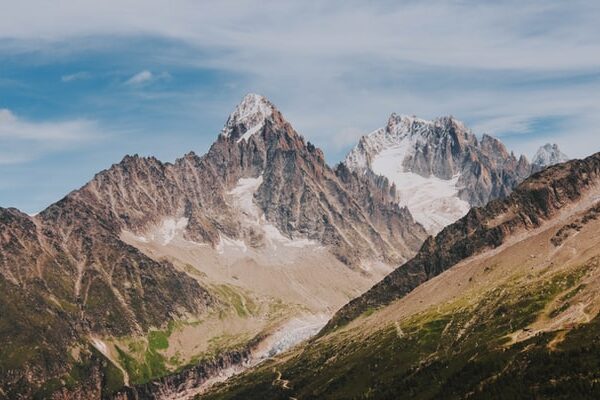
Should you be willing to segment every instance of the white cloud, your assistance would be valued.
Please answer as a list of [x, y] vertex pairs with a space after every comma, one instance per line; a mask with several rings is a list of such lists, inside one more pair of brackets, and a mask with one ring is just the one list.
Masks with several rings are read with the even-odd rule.
[[64, 75], [61, 77], [61, 81], [66, 83], [79, 80], [83, 80], [91, 78], [91, 74], [85, 71], [81, 71], [76, 73]]
[[125, 82], [126, 85], [134, 85], [132, 86], [141, 85], [147, 83], [153, 80], [154, 76], [151, 71], [146, 70], [144, 70], [134, 75]]
[[155, 74], [148, 70], [144, 70], [135, 74], [128, 79], [125, 83], [125, 85], [132, 86], [142, 86], [150, 83], [151, 82], [155, 82], [163, 80], [167, 80], [171, 79], [171, 75], [167, 72], [162, 72], [158, 74]]
[[[600, 65], [600, 44], [596, 39], [600, 30], [597, 21], [600, 4], [583, 0], [564, 3], [502, 1], [485, 3], [465, 1], [457, 2], [440, 1], [424, 2], [378, 2], [342, 1], [323, 3], [315, 1], [231, 1], [226, 3], [200, 2], [189, 0], [173, 1], [166, 13], [163, 1], [157, 0], [108, 0], [101, 2], [64, 1], [60, 8], [40, 0], [24, 0], [5, 6], [0, 17], [0, 37], [34, 41], [43, 46], [39, 38], [51, 41], [100, 35], [136, 35], [145, 34], [176, 39], [201, 47], [226, 49], [235, 52], [232, 58], [260, 60], [261, 56], [271, 54], [285, 56], [336, 58], [361, 55], [390, 63], [401, 61], [418, 63], [426, 65], [461, 66], [480, 68], [528, 68], [541, 69], [576, 68]], [[267, 57], [256, 68], [272, 61]], [[235, 64], [230, 64], [229, 68], [240, 68]]]
[[33, 122], [18, 117], [8, 109], [0, 109], [0, 164], [11, 164], [29, 161], [50, 153], [78, 147], [99, 139], [103, 136], [95, 122], [81, 119], [55, 122]]
[[[600, 3], [582, 0], [555, 2], [509, 0], [497, 2], [451, 1], [414, 2], [312, 1], [256, 1], [200, 2], [192, 0], [173, 0], [166, 11], [163, 0], [107, 0], [100, 2], [63, 1], [59, 8], [42, 1], [23, 0], [4, 7], [0, 17], [0, 38], [11, 39], [0, 45], [0, 51], [18, 52], [34, 50], [55, 58], [55, 50], [70, 54], [96, 47], [104, 49], [121, 44], [124, 37], [164, 38], [185, 45], [154, 54], [157, 64], [193, 66], [231, 72], [245, 81], [229, 89], [237, 97], [244, 90], [261, 92], [272, 98], [301, 132], [331, 153], [340, 153], [356, 139], [359, 132], [368, 132], [384, 124], [392, 111], [429, 118], [450, 113], [471, 123], [475, 131], [501, 135], [507, 132], [522, 131], [524, 152], [540, 138], [532, 137], [532, 121], [555, 115], [567, 116], [573, 123], [557, 140], [564, 141], [572, 154], [581, 155], [600, 148], [600, 136], [594, 130], [600, 123], [600, 96], [597, 84], [581, 85], [570, 83], [568, 79], [579, 74], [597, 73], [600, 67]], [[126, 84], [140, 86], [160, 79], [153, 64], [144, 65], [148, 68], [130, 77]], [[548, 83], [527, 87], [529, 83], [548, 76]], [[567, 135], [586, 136], [589, 140], [566, 140]], [[459, 80], [452, 79], [456, 75], [468, 76]], [[547, 137], [556, 136], [557, 132], [548, 132]]]

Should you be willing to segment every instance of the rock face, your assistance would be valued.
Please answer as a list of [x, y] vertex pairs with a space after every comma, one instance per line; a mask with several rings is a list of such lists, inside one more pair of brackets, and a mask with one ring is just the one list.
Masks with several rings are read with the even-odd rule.
[[538, 171], [550, 166], [569, 161], [569, 158], [566, 154], [562, 153], [557, 144], [552, 144], [548, 143], [541, 147], [540, 147], [534, 156], [532, 163], [533, 171]]
[[[222, 186], [221, 193], [238, 184], [241, 179], [255, 179], [258, 184], [250, 200], [257, 204], [264, 219], [274, 225], [281, 234], [291, 239], [305, 238], [319, 242], [328, 247], [345, 263], [352, 265], [360, 263], [361, 259], [379, 257], [386, 262], [403, 258], [412, 252], [425, 237], [425, 233], [412, 219], [408, 211], [397, 206], [394, 189], [386, 182], [369, 175], [359, 175], [340, 169], [334, 171], [326, 164], [321, 150], [304, 141], [271, 103], [263, 97], [251, 94], [246, 97], [229, 118], [219, 137], [205, 156], [194, 160], [199, 171], [214, 171], [219, 175], [215, 178]], [[238, 221], [244, 220], [233, 213], [218, 224], [227, 228], [224, 234], [257, 246], [269, 239], [268, 232], [262, 231], [256, 225], [246, 226]], [[374, 191], [368, 192], [363, 189], [376, 187]], [[207, 212], [205, 218], [210, 218], [213, 213]], [[220, 215], [225, 214], [220, 206]]]
[[187, 368], [174, 374], [170, 375], [146, 384], [127, 387], [114, 394], [114, 400], [137, 400], [152, 399], [175, 398], [190, 398], [196, 393], [202, 393], [198, 388], [212, 377], [222, 374], [229, 369], [243, 369], [242, 366], [249, 363], [251, 358], [251, 348], [246, 348], [238, 350], [226, 352], [213, 359]]
[[[103, 369], [99, 355], [87, 343], [86, 336], [116, 336], [141, 334], [153, 326], [161, 326], [164, 322], [190, 313], [200, 314], [215, 301], [197, 281], [178, 271], [168, 262], [158, 262], [149, 258], [136, 249], [122, 242], [113, 216], [82, 201], [72, 194], [33, 218], [12, 209], [0, 209], [0, 309], [0, 336], [4, 344], [0, 350], [0, 392], [8, 398], [29, 398], [51, 392], [52, 380], [69, 373], [74, 365], [84, 365], [88, 371]], [[89, 385], [87, 372], [78, 384]], [[74, 385], [69, 389], [82, 390]]]
[[397, 186], [400, 205], [407, 206], [417, 221], [433, 234], [463, 216], [473, 206], [481, 206], [493, 199], [507, 196], [517, 184], [530, 174], [531, 166], [524, 156], [517, 158], [506, 150], [505, 146], [495, 138], [485, 135], [480, 141], [459, 121], [451, 117], [444, 117], [431, 121], [392, 114], [386, 126], [362, 137], [357, 146], [346, 156], [345, 165], [352, 171], [363, 173], [367, 170], [386, 177]]
[[[178, 269], [166, 259], [153, 259], [122, 240], [125, 231], [144, 240], [151, 237], [166, 245], [178, 234], [187, 240], [219, 249], [231, 241], [253, 248], [260, 248], [274, 241], [294, 243], [305, 240], [322, 245], [349, 267], [356, 268], [368, 261], [399, 263], [414, 255], [427, 234], [406, 209], [399, 206], [394, 186], [379, 176], [354, 172], [343, 166], [333, 169], [326, 164], [321, 150], [304, 141], [269, 101], [259, 95], [247, 95], [230, 117], [216, 141], [204, 157], [190, 153], [172, 163], [163, 163], [152, 157], [126, 156], [121, 162], [98, 174], [87, 184], [32, 218], [14, 209], [0, 209], [0, 338], [4, 344], [0, 349], [0, 397], [16, 398], [45, 397], [54, 391], [57, 382], [72, 373], [74, 364], [95, 368], [96, 383], [107, 371], [98, 352], [89, 345], [89, 338], [140, 335], [171, 320], [205, 313], [219, 302], [198, 280]], [[73, 394], [81, 388], [77, 386], [69, 389]]]
[[557, 214], [560, 210], [577, 202], [600, 185], [600, 152], [583, 160], [576, 160], [551, 167], [533, 175], [519, 186], [509, 197], [491, 202], [483, 208], [474, 208], [464, 217], [455, 223], [447, 227], [435, 237], [428, 238], [415, 258], [398, 268], [367, 292], [343, 307], [325, 327], [324, 332], [345, 324], [368, 309], [386, 305], [399, 298], [404, 296], [422, 283], [443, 272], [460, 261], [501, 245], [510, 237], [521, 231], [536, 228]]

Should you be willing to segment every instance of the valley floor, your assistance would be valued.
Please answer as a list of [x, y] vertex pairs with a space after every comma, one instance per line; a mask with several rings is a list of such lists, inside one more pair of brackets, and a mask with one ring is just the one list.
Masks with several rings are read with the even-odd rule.
[[[372, 263], [353, 269], [341, 263], [326, 248], [305, 240], [295, 242], [278, 238], [274, 239], [266, 246], [257, 249], [223, 237], [217, 248], [187, 240], [183, 236], [184, 222], [166, 221], [144, 236], [123, 232], [122, 239], [156, 260], [165, 260], [197, 280], [217, 298], [218, 304], [205, 315], [177, 321], [150, 331], [146, 337], [91, 338], [91, 342], [97, 350], [114, 363], [123, 372], [123, 383], [134, 387], [152, 382], [157, 386], [165, 386], [159, 390], [161, 398], [189, 398], [204, 391], [208, 387], [286, 350], [316, 334], [338, 308], [367, 289], [390, 271], [390, 267], [379, 263]], [[212, 372], [199, 384], [168, 387], [162, 384], [159, 378], [173, 374], [184, 374], [195, 365], [232, 353], [244, 355], [237, 364], [224, 366]]]

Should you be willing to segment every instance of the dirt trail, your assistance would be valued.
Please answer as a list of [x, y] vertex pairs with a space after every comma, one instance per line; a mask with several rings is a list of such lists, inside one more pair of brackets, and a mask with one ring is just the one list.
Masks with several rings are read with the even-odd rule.
[[277, 376], [273, 383], [274, 386], [279, 386], [287, 390], [292, 390], [289, 386], [289, 380], [281, 379], [282, 378], [282, 374], [278, 369], [274, 367], [273, 372], [277, 374]]
[[559, 331], [553, 339], [549, 342], [547, 348], [551, 351], [555, 351], [557, 350], [557, 346], [565, 339], [567, 331]]

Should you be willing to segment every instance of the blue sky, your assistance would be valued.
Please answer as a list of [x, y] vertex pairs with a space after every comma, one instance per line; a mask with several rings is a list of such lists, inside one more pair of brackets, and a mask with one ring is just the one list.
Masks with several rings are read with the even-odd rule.
[[597, 2], [581, 1], [559, 2], [523, 1], [482, 2], [460, 1], [406, 2], [386, 1], [228, 1], [220, 2], [186, 1], [126, 0], [45, 2], [25, 0], [3, 4], [0, 16], [0, 207], [14, 206], [33, 214], [88, 181], [95, 173], [120, 160], [126, 154], [154, 155], [169, 162], [189, 151], [205, 153], [238, 101], [249, 91], [266, 95], [305, 137], [323, 148], [330, 163], [339, 161], [360, 136], [382, 126], [392, 112], [428, 118], [451, 114], [465, 122], [477, 134], [487, 133], [500, 137], [513, 151], [530, 156], [544, 142], [557, 142], [567, 154], [578, 158], [600, 150], [600, 10]]

